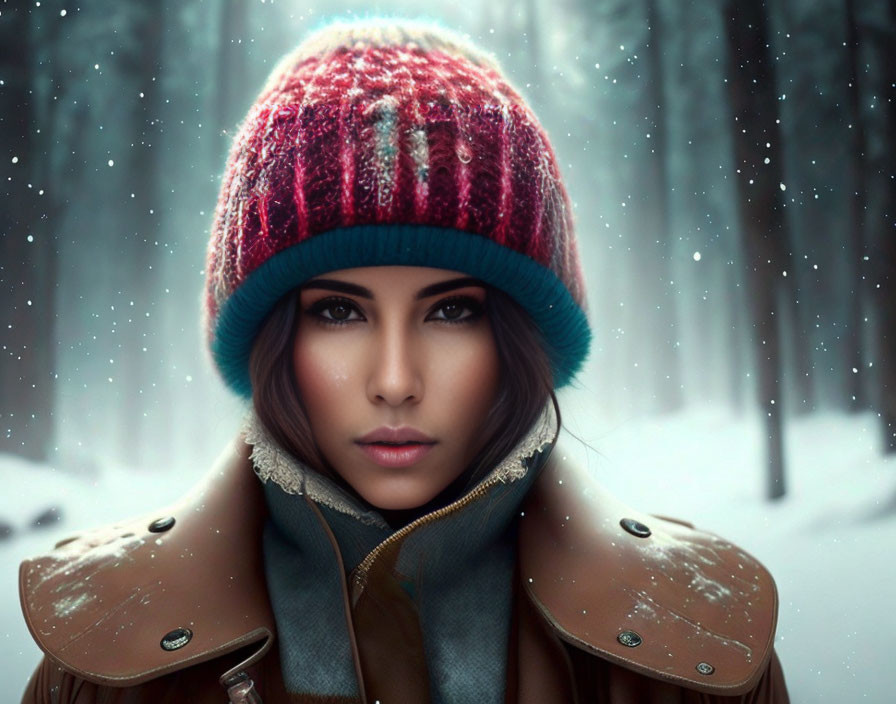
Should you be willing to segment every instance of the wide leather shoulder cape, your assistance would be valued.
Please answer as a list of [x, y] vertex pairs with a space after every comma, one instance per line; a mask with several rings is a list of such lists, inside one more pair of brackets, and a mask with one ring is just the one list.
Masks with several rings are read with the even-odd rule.
[[[261, 485], [248, 460], [250, 446], [238, 440], [227, 447], [198, 486], [173, 507], [63, 540], [50, 552], [21, 562], [19, 574], [20, 601], [29, 630], [40, 648], [67, 671], [94, 683], [121, 686], [134, 685], [257, 643], [259, 648], [250, 660], [258, 660], [272, 644], [275, 626], [266, 591], [260, 538], [266, 512]], [[156, 532], [173, 518], [174, 522], [167, 530]]]
[[585, 472], [572, 464], [552, 461], [529, 497], [521, 523], [519, 559], [524, 586], [540, 612], [564, 641], [625, 668], [692, 689], [716, 695], [738, 695], [756, 686], [771, 657], [777, 616], [777, 590], [770, 574], [757, 560], [733, 544], [680, 521], [648, 515], [632, 509], [601, 488]]
[[[738, 695], [755, 687], [770, 661], [777, 614], [777, 595], [771, 576], [754, 558], [730, 543], [686, 524], [637, 512], [603, 491], [582, 471], [559, 459], [563, 452], [556, 448], [526, 500], [520, 521], [519, 564], [524, 591], [549, 628], [565, 643], [634, 672], [714, 695]], [[20, 597], [25, 618], [34, 639], [51, 660], [75, 676], [100, 685], [131, 686], [240, 650], [242, 662], [222, 673], [220, 681], [263, 658], [276, 634], [262, 565], [261, 532], [267, 514], [261, 487], [249, 460], [250, 447], [238, 435], [197, 488], [174, 507], [61, 541], [52, 551], [24, 561], [20, 567]]]

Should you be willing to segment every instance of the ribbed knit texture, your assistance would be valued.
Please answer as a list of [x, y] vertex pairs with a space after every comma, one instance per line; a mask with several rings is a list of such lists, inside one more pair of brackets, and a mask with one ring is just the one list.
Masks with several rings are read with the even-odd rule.
[[[251, 394], [245, 368], [252, 342], [264, 315], [277, 300], [255, 295], [253, 279], [275, 255], [310, 241], [321, 234], [360, 225], [424, 225], [426, 231], [437, 230], [446, 242], [471, 233], [533, 261], [549, 287], [566, 289], [567, 333], [585, 340], [574, 348], [557, 347], [552, 360], [563, 382], [576, 370], [587, 352], [590, 334], [584, 315], [584, 288], [573, 230], [572, 209], [547, 135], [521, 96], [508, 83], [493, 60], [453, 33], [428, 23], [368, 21], [332, 24], [313, 35], [279, 63], [240, 127], [227, 162], [208, 247], [204, 323], [210, 350], [227, 383], [241, 394]], [[288, 287], [333, 267], [404, 263], [448, 268], [443, 258], [406, 257], [398, 263], [389, 248], [350, 246], [329, 253], [326, 264], [299, 248], [300, 266]], [[522, 280], [504, 289], [518, 300], [529, 285]], [[238, 310], [226, 305], [244, 285], [247, 289]]]

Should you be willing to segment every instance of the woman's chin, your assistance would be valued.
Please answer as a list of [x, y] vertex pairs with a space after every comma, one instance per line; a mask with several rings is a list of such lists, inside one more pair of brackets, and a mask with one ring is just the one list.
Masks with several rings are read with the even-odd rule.
[[362, 494], [362, 498], [375, 508], [381, 511], [411, 511], [422, 508], [438, 495], [438, 492], [411, 491], [385, 492], [379, 490], [369, 495]]

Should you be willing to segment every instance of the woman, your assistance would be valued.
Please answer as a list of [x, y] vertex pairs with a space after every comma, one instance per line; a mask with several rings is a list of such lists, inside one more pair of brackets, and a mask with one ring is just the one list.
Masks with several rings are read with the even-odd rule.
[[331, 25], [315, 33], [278, 65], [243, 123], [230, 154], [209, 246], [204, 314], [211, 355], [228, 386], [252, 401], [243, 430], [195, 492], [168, 512], [71, 539], [21, 566], [21, 593], [26, 620], [46, 656], [29, 684], [24, 702], [219, 702], [316, 702], [703, 702], [788, 702], [782, 674], [772, 649], [777, 606], [774, 582], [758, 562], [730, 544], [685, 524], [638, 513], [605, 494], [554, 449], [560, 422], [553, 391], [569, 382], [587, 354], [590, 336], [569, 203], [548, 138], [527, 106], [489, 58], [450, 32], [423, 23], [364, 22]]

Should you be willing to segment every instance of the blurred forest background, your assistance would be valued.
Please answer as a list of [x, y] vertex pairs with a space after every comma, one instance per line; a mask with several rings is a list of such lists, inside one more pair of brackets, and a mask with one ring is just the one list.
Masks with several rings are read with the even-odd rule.
[[229, 142], [275, 61], [313, 29], [336, 17], [397, 15], [432, 19], [467, 34], [495, 56], [547, 128], [574, 204], [595, 339], [590, 359], [573, 389], [560, 395], [567, 432], [592, 443], [563, 445], [613, 492], [645, 510], [689, 519], [755, 553], [775, 574], [781, 601], [776, 641], [794, 702], [892, 701], [892, 602], [896, 568], [885, 547], [896, 544], [896, 143], [896, 0], [475, 0], [448, 2], [303, 0], [0, 0], [0, 486], [0, 673], [7, 691], [18, 692], [40, 656], [17, 607], [19, 561], [78, 531], [162, 506], [184, 493], [235, 433], [245, 410], [211, 370], [198, 321], [207, 238]]
[[[880, 453], [896, 451], [896, 231], [894, 2], [890, 0], [769, 0], [763, 3], [704, 0], [475, 0], [428, 5], [425, 16], [462, 31], [493, 53], [540, 117], [554, 144], [573, 201], [587, 278], [596, 344], [578, 384], [610, 419], [672, 412], [693, 403], [723, 404], [763, 418], [765, 466], [755, 472], [771, 498], [787, 490], [781, 445], [788, 418], [825, 409], [875, 412]], [[199, 304], [208, 232], [229, 141], [275, 60], [311, 30], [335, 16], [393, 14], [420, 17], [419, 2], [363, 3], [272, 0], [16, 1], [0, 3], [0, 451], [77, 470], [110, 464], [148, 468], [176, 461], [206, 463], [234, 430], [240, 407], [210, 370], [199, 329]]]

